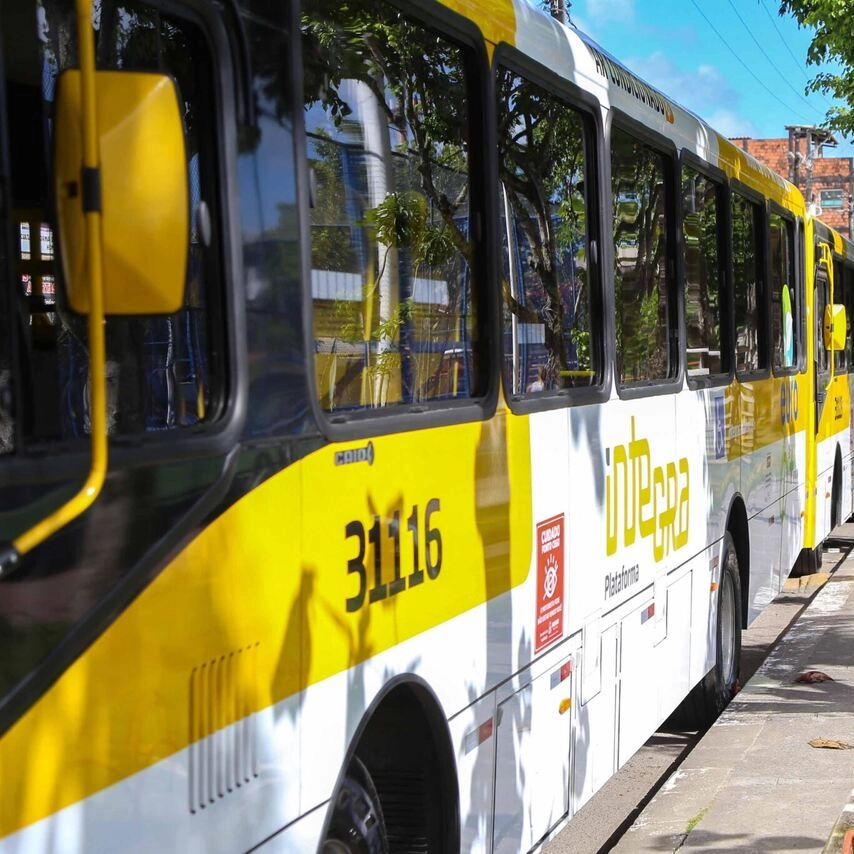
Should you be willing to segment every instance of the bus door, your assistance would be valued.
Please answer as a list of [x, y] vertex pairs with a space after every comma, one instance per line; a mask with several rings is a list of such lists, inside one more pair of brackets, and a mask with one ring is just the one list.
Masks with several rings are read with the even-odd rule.
[[[842, 276], [835, 276], [836, 271], [830, 244], [819, 240], [816, 246], [813, 325], [814, 347], [815, 453], [815, 485], [817, 489], [816, 524], [816, 544], [821, 542], [841, 519], [843, 509], [849, 506], [842, 499], [842, 467], [837, 450], [843, 442], [847, 450], [848, 411], [849, 407], [845, 362], [846, 314], [842, 298]], [[834, 291], [837, 277], [839, 292]]]
[[823, 330], [823, 321], [826, 307], [829, 303], [830, 279], [832, 272], [823, 262], [821, 247], [827, 244], [818, 243], [816, 247], [816, 259], [814, 281], [814, 299], [813, 327], [814, 347], [813, 352], [815, 420], [815, 432], [819, 433], [830, 376], [830, 364], [829, 355], [825, 345]]

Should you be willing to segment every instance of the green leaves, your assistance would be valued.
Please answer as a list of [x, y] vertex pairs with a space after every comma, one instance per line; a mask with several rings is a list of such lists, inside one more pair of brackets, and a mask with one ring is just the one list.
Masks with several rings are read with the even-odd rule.
[[807, 87], [807, 91], [826, 93], [847, 103], [848, 107], [832, 107], [826, 115], [826, 126], [845, 135], [854, 134], [854, 18], [849, 0], [781, 0], [779, 11], [780, 16], [792, 15], [801, 27], [813, 30], [814, 34], [807, 55], [808, 64], [840, 63], [841, 67], [840, 73], [826, 72], [818, 73]]
[[418, 249], [423, 242], [427, 227], [427, 207], [426, 198], [419, 192], [410, 190], [401, 192], [389, 193], [384, 200], [368, 213], [368, 220], [375, 226], [377, 239], [385, 245], [399, 248]]

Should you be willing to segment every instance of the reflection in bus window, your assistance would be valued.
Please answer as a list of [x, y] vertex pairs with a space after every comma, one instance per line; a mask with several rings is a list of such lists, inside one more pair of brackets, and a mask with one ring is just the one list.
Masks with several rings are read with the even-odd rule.
[[[136, 434], [194, 426], [215, 417], [223, 389], [221, 332], [219, 325], [220, 296], [210, 257], [212, 240], [205, 241], [195, 226], [200, 207], [213, 205], [212, 99], [210, 62], [200, 31], [142, 3], [103, 1], [94, 16], [97, 64], [100, 68], [154, 70], [171, 74], [183, 99], [193, 226], [190, 235], [175, 235], [176, 240], [191, 240], [184, 307], [174, 315], [159, 317], [109, 317], [106, 321], [107, 422], [110, 435]], [[17, 237], [12, 269], [17, 285], [11, 314], [19, 344], [21, 432], [29, 442], [83, 437], [89, 432], [88, 352], [86, 318], [72, 313], [65, 304], [51, 218], [50, 116], [60, 71], [76, 66], [73, 3], [46, 0], [37, 3], [8, 4], [4, 41], [10, 155], [12, 171], [10, 225]], [[0, 396], [4, 396], [2, 370], [0, 364]]]
[[797, 299], [794, 257], [794, 227], [793, 222], [773, 212], [770, 217], [770, 285], [773, 365], [775, 371], [795, 367], [798, 356], [799, 303]]
[[321, 406], [326, 410], [383, 407], [481, 395], [476, 292], [472, 280], [473, 243], [470, 237], [469, 130], [464, 53], [454, 43], [409, 21], [390, 5], [372, 0], [342, 5], [331, 0], [315, 0], [304, 5], [302, 21], [307, 151], [316, 186], [311, 213], [311, 271], [316, 379]]
[[733, 286], [735, 309], [736, 372], [745, 373], [759, 370], [768, 366], [763, 338], [762, 305], [763, 282], [761, 249], [762, 219], [761, 207], [737, 193], [732, 194], [732, 207]]
[[720, 204], [723, 187], [689, 166], [683, 170], [682, 189], [682, 204], [683, 210], [682, 229], [684, 261], [684, 293], [686, 328], [687, 369], [690, 376], [703, 376], [727, 373], [729, 364], [723, 342], [725, 316], [723, 312], [723, 261]]
[[[839, 304], [843, 302], [844, 284], [844, 270], [842, 261], [837, 258], [834, 262], [834, 286], [833, 299], [834, 303]], [[837, 372], [846, 372], [848, 365], [846, 348], [834, 351], [834, 370]], [[850, 321], [846, 316], [846, 323], [850, 326]], [[846, 338], [849, 330], [846, 327]]]
[[820, 244], [817, 243], [815, 248], [814, 293], [813, 323], [814, 353], [815, 368], [821, 373], [827, 373], [829, 369], [829, 360], [823, 332], [823, 320], [826, 308], [829, 303], [829, 288], [828, 275], [825, 267], [818, 262], [821, 257]]
[[[850, 367], [854, 365], [854, 335], [852, 335], [852, 317], [854, 317], [854, 267], [851, 263], [846, 261], [843, 267], [843, 275], [842, 296], [838, 299], [845, 304], [847, 325], [846, 336], [846, 365]], [[852, 442], [854, 442], [854, 433], [852, 433]]]
[[503, 326], [505, 383], [516, 394], [596, 384], [601, 373], [598, 344], [591, 340], [591, 298], [589, 281], [587, 199], [584, 188], [586, 169], [584, 121], [578, 112], [540, 87], [506, 69], [499, 69], [498, 81], [500, 207], [505, 248], [503, 259]]
[[246, 345], [250, 388], [246, 432], [253, 437], [300, 431], [308, 427], [309, 409], [301, 304], [299, 221], [294, 174], [294, 124], [289, 114], [291, 77], [287, 57], [293, 52], [290, 33], [256, 20], [244, 22], [252, 60], [257, 129], [241, 138], [238, 166], [238, 180], [241, 196], [241, 226], [243, 233], [243, 266], [246, 285]]
[[619, 128], [613, 128], [611, 144], [615, 305], [616, 319], [617, 377], [621, 385], [661, 380], [674, 376], [677, 362], [671, 349], [672, 309], [668, 277], [665, 171], [665, 157]]

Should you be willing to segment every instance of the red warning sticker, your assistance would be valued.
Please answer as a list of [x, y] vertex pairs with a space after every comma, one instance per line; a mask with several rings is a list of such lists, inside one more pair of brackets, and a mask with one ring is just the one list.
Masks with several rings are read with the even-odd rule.
[[564, 551], [563, 536], [565, 515], [561, 514], [537, 524], [537, 603], [535, 637], [535, 654], [563, 637], [563, 585]]

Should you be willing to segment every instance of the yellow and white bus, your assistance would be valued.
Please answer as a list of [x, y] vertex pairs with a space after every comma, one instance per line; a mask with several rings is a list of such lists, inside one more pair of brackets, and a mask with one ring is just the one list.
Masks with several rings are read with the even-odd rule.
[[0, 276], [0, 851], [523, 852], [539, 846], [577, 811], [673, 711], [708, 724], [736, 691], [741, 631], [777, 593], [792, 569], [813, 569], [829, 528], [852, 511], [850, 399], [844, 303], [854, 301], [854, 252], [809, 214], [800, 192], [631, 73], [585, 37], [517, 0], [100, 0], [0, 0], [0, 217], [3, 231]]
[[[812, 323], [809, 334], [811, 379], [810, 422], [808, 427], [807, 494], [803, 551], [796, 571], [813, 572], [821, 566], [821, 544], [838, 523], [848, 518], [852, 512], [852, 441], [851, 392], [849, 376], [852, 348], [850, 329], [843, 334], [846, 318], [854, 304], [854, 245], [816, 219], [809, 218], [807, 229], [807, 262], [812, 273]], [[830, 349], [825, 333], [834, 323], [834, 310], [838, 319], [834, 327], [838, 335], [836, 350]]]

